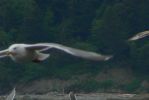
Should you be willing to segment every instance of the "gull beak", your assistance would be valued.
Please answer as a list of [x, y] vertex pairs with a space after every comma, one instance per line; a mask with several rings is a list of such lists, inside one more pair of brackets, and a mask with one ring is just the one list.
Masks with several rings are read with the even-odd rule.
[[8, 50], [7, 55], [17, 55], [15, 53], [9, 51]]
[[5, 54], [10, 55], [10, 52], [9, 51]]

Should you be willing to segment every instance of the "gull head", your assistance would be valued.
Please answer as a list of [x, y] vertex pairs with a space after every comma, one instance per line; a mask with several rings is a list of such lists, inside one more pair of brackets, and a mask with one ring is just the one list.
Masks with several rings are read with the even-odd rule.
[[8, 49], [8, 53], [7, 53], [11, 58], [15, 60], [15, 59], [20, 58], [22, 58], [26, 56], [26, 52], [25, 45], [23, 44], [15, 44], [11, 45]]

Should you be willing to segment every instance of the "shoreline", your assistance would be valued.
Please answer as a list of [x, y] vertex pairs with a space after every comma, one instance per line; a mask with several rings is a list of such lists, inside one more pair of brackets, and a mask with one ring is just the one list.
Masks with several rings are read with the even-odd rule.
[[[83, 94], [76, 94], [78, 100], [149, 100], [149, 94], [128, 94], [112, 93], [93, 93], [85, 94], [81, 93]], [[46, 94], [40, 95], [33, 94], [19, 95], [19, 94], [15, 96], [16, 100], [36, 100], [34, 99], [39, 100], [69, 100], [68, 94], [51, 93], [50, 93]], [[6, 95], [4, 96], [0, 96], [0, 100], [5, 100], [6, 96]]]

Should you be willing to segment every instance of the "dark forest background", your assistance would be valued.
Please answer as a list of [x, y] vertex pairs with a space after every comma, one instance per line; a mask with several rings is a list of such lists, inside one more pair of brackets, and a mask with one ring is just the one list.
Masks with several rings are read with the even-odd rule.
[[[99, 73], [103, 70], [109, 69], [117, 67], [123, 67], [131, 69], [135, 74], [139, 78], [132, 85], [135, 89], [136, 84], [141, 80], [148, 79], [149, 77], [149, 41], [147, 37], [141, 40], [134, 42], [128, 42], [127, 39], [139, 32], [149, 29], [149, 0], [0, 0], [0, 49], [2, 50], [6, 48], [10, 45], [14, 43], [27, 43], [50, 42], [59, 43], [65, 45], [86, 50], [94, 51], [99, 53], [106, 54], [115, 55], [112, 59], [106, 62], [96, 62], [73, 57], [69, 55], [52, 51], [51, 58], [42, 63], [38, 64], [32, 63], [23, 63], [25, 64], [15, 63], [9, 59], [0, 59], [0, 90], [7, 90], [11, 88], [15, 85], [40, 79], [53, 79], [57, 78], [63, 80], [67, 80], [72, 78], [73, 76], [85, 74], [91, 75], [93, 77]], [[111, 80], [106, 82], [101, 85], [107, 87], [112, 85]], [[94, 81], [93, 86], [98, 85]], [[94, 90], [97, 87], [93, 87]], [[90, 83], [86, 84], [89, 85]]]

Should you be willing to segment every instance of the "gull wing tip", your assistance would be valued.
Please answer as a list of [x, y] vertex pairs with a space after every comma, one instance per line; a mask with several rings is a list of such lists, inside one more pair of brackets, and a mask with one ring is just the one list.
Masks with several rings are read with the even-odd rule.
[[108, 55], [105, 59], [105, 61], [109, 60], [109, 59], [113, 58], [113, 55], [109, 56]]

